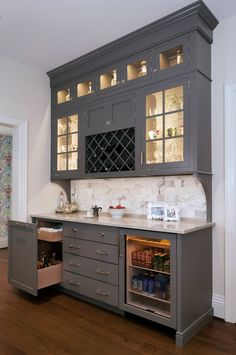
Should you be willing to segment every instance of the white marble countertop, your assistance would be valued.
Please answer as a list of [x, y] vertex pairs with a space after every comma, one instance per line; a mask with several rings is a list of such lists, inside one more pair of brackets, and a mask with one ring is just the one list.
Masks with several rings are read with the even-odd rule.
[[142, 216], [135, 215], [129, 216], [125, 216], [121, 218], [114, 218], [107, 214], [101, 214], [96, 218], [91, 217], [89, 218], [82, 212], [77, 212], [79, 213], [67, 214], [54, 213], [48, 214], [33, 214], [30, 216], [40, 219], [44, 219], [55, 220], [64, 222], [74, 222], [91, 224], [100, 225], [113, 226], [121, 228], [125, 228], [146, 230], [151, 231], [172, 233], [181, 234], [185, 234], [214, 226], [215, 224], [211, 222], [207, 222], [195, 220], [182, 220], [179, 222], [165, 222], [154, 220], [149, 220]]

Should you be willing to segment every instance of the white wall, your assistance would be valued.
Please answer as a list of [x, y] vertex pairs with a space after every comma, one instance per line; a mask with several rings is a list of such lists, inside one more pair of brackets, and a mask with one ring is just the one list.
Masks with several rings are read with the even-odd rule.
[[213, 236], [213, 289], [215, 294], [221, 295], [223, 300], [225, 292], [224, 277], [225, 268], [224, 251], [225, 230], [224, 221], [224, 211], [225, 207], [224, 200], [225, 188], [224, 184], [225, 180], [224, 167], [224, 84], [236, 82], [236, 48], [235, 44], [236, 22], [236, 16], [220, 22], [214, 32], [214, 41], [212, 49], [212, 76], [213, 80], [212, 85], [212, 149], [213, 153], [212, 157], [213, 167], [213, 219], [216, 223]]
[[53, 211], [56, 206], [60, 189], [57, 185], [50, 182], [50, 91], [49, 80], [47, 75], [36, 70], [3, 57], [0, 57], [0, 116], [7, 117], [28, 122], [28, 193], [28, 214], [36, 212]]

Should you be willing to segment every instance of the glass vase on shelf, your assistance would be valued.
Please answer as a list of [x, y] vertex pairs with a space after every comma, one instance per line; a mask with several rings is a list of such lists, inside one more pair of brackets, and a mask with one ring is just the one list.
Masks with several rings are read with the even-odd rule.
[[56, 207], [56, 212], [59, 213], [63, 213], [64, 209], [64, 194], [62, 190], [60, 193], [60, 202], [57, 208]]

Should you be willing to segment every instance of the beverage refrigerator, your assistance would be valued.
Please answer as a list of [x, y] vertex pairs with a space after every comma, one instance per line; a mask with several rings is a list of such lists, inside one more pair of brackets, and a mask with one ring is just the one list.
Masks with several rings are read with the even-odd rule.
[[176, 327], [176, 234], [142, 231], [137, 231], [126, 229], [120, 229], [119, 237], [120, 239], [120, 297], [120, 308], [127, 312], [132, 313], [167, 326], [174, 328]]

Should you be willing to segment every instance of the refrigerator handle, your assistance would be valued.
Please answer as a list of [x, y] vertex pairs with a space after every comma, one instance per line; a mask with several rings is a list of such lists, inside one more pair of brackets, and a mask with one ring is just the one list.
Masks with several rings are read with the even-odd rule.
[[119, 253], [119, 257], [123, 257], [124, 249], [123, 251], [124, 247], [124, 239], [125, 237], [123, 233], [119, 233], [119, 238], [118, 247]]

